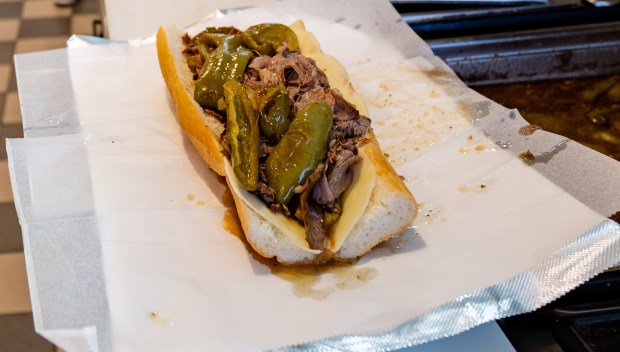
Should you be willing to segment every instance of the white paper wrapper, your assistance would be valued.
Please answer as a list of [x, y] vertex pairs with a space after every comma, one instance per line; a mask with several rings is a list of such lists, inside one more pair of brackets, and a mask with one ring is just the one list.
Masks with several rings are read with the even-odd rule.
[[[23, 227], [36, 330], [68, 350], [175, 351], [288, 349], [287, 345], [312, 350], [388, 350], [446, 337], [498, 318], [529, 311], [555, 299], [620, 259], [620, 226], [604, 218], [620, 208], [619, 163], [571, 142], [546, 162], [527, 166], [515, 155], [528, 149], [538, 154], [557, 144], [561, 137], [541, 132], [525, 138], [516, 132], [525, 122], [513, 111], [509, 111], [466, 88], [401, 21], [387, 2], [369, 1], [309, 1], [287, 2], [230, 14], [209, 24], [233, 24], [242, 28], [258, 22], [275, 21], [287, 23], [302, 17], [324, 48], [347, 66], [354, 86], [367, 100], [378, 139], [421, 205], [421, 212], [400, 247], [393, 251], [386, 247], [375, 249], [350, 268], [333, 269], [316, 276], [320, 281], [307, 296], [300, 296], [293, 286], [253, 256], [242, 242], [221, 227], [228, 209], [221, 203], [225, 188], [199, 158], [175, 121], [174, 108], [161, 78], [154, 43], [104, 45], [17, 56], [17, 71], [27, 139], [9, 141], [8, 148], [14, 195]], [[494, 143], [509, 140], [514, 146], [504, 151]], [[362, 282], [345, 278], [365, 273], [369, 280]]]

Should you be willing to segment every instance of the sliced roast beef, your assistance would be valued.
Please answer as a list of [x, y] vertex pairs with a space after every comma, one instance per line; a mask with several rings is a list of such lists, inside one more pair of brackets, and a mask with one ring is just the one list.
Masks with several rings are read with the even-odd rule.
[[335, 156], [335, 163], [331, 168], [329, 172], [328, 179], [329, 186], [332, 191], [335, 198], [338, 198], [348, 187], [352, 181], [353, 173], [351, 167], [356, 163], [362, 160], [361, 158], [352, 151], [344, 149]]
[[353, 179], [353, 171], [351, 167], [356, 163], [362, 160], [354, 151], [343, 148], [342, 145], [338, 146], [331, 145], [339, 150], [333, 152], [334, 156], [331, 160], [328, 158], [329, 168], [329, 172], [326, 168], [321, 177], [314, 186], [310, 196], [312, 201], [322, 206], [327, 211], [335, 213], [340, 213], [341, 209], [337, 200], [349, 186]]
[[325, 170], [317, 182], [312, 189], [310, 195], [312, 201], [325, 207], [332, 212], [336, 212], [335, 206], [336, 202], [336, 198], [330, 186]]
[[312, 201], [309, 196], [315, 185], [324, 173], [325, 164], [321, 163], [313, 172], [309, 177], [307, 181], [307, 186], [300, 196], [300, 203], [306, 235], [306, 239], [311, 249], [323, 250], [326, 235], [325, 216], [324, 210], [317, 204]]

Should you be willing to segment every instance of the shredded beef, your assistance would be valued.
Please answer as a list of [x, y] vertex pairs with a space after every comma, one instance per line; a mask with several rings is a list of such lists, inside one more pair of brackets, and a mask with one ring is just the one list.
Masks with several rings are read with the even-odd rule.
[[367, 133], [371, 123], [370, 119], [360, 114], [359, 117], [355, 119], [351, 120], [335, 120], [332, 128], [336, 133], [341, 134], [346, 138], [354, 138], [363, 136]]
[[260, 198], [266, 203], [269, 205], [274, 204], [276, 203], [275, 198], [275, 192], [273, 188], [269, 186], [265, 183], [259, 180], [257, 188], [256, 193], [260, 194]]
[[259, 56], [253, 59], [249, 65], [244, 76], [244, 83], [252, 87], [268, 86], [282, 84], [286, 86], [290, 97], [294, 102], [300, 94], [301, 94], [316, 86], [329, 87], [328, 81], [323, 71], [318, 68], [313, 60], [298, 53], [291, 53], [285, 50], [281, 46], [278, 53], [272, 57], [264, 55]]
[[262, 140], [259, 147], [259, 159], [264, 160], [266, 159], [271, 152], [273, 148], [273, 147], [269, 145], [267, 141]]

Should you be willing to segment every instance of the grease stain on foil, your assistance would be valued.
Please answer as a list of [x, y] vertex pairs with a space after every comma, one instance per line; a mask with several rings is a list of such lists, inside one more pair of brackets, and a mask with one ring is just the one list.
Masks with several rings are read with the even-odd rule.
[[280, 266], [272, 267], [272, 273], [278, 277], [291, 283], [292, 287], [292, 291], [295, 296], [302, 298], [309, 298], [317, 300], [324, 300], [339, 289], [354, 289], [362, 287], [379, 275], [375, 268], [369, 267], [357, 267], [351, 264], [331, 264], [321, 266]]
[[[351, 71], [351, 81], [357, 90], [367, 102], [374, 132], [380, 141], [383, 151], [390, 155], [389, 161], [396, 167], [405, 164], [450, 138], [458, 136], [461, 131], [470, 128], [469, 113], [462, 108], [462, 104], [449, 93], [447, 86], [455, 79], [452, 73], [437, 68], [424, 58], [414, 58], [406, 60], [401, 60], [385, 64], [372, 62], [361, 67], [360, 71]], [[482, 113], [484, 104], [477, 108]]]
[[243, 242], [248, 252], [255, 261], [269, 268], [273, 275], [290, 283], [293, 295], [302, 298], [308, 298], [316, 300], [324, 300], [339, 289], [355, 289], [363, 286], [378, 275], [378, 271], [371, 267], [359, 267], [352, 263], [329, 263], [324, 265], [302, 266], [285, 266], [279, 263], [275, 259], [262, 257], [252, 249], [245, 237], [241, 223], [238, 216], [233, 195], [227, 188], [221, 198], [222, 203], [227, 209], [221, 222], [223, 228]]
[[154, 323], [161, 326], [174, 326], [174, 320], [171, 318], [167, 316], [161, 314], [156, 311], [152, 311], [147, 314], [147, 315], [153, 323]]
[[490, 186], [494, 185], [495, 184], [495, 180], [486, 180], [484, 181], [475, 183], [465, 184], [458, 187], [457, 190], [459, 193], [466, 194], [480, 194], [488, 191]]

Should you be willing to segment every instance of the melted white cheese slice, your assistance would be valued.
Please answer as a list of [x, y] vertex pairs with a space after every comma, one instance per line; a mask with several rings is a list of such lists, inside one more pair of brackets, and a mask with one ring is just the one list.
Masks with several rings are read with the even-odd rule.
[[369, 201], [376, 182], [376, 171], [373, 164], [363, 151], [361, 147], [358, 154], [363, 160], [353, 166], [354, 176], [351, 184], [342, 196], [342, 212], [339, 218], [329, 229], [330, 248], [333, 252], [337, 252], [340, 248], [348, 235], [364, 213]]

